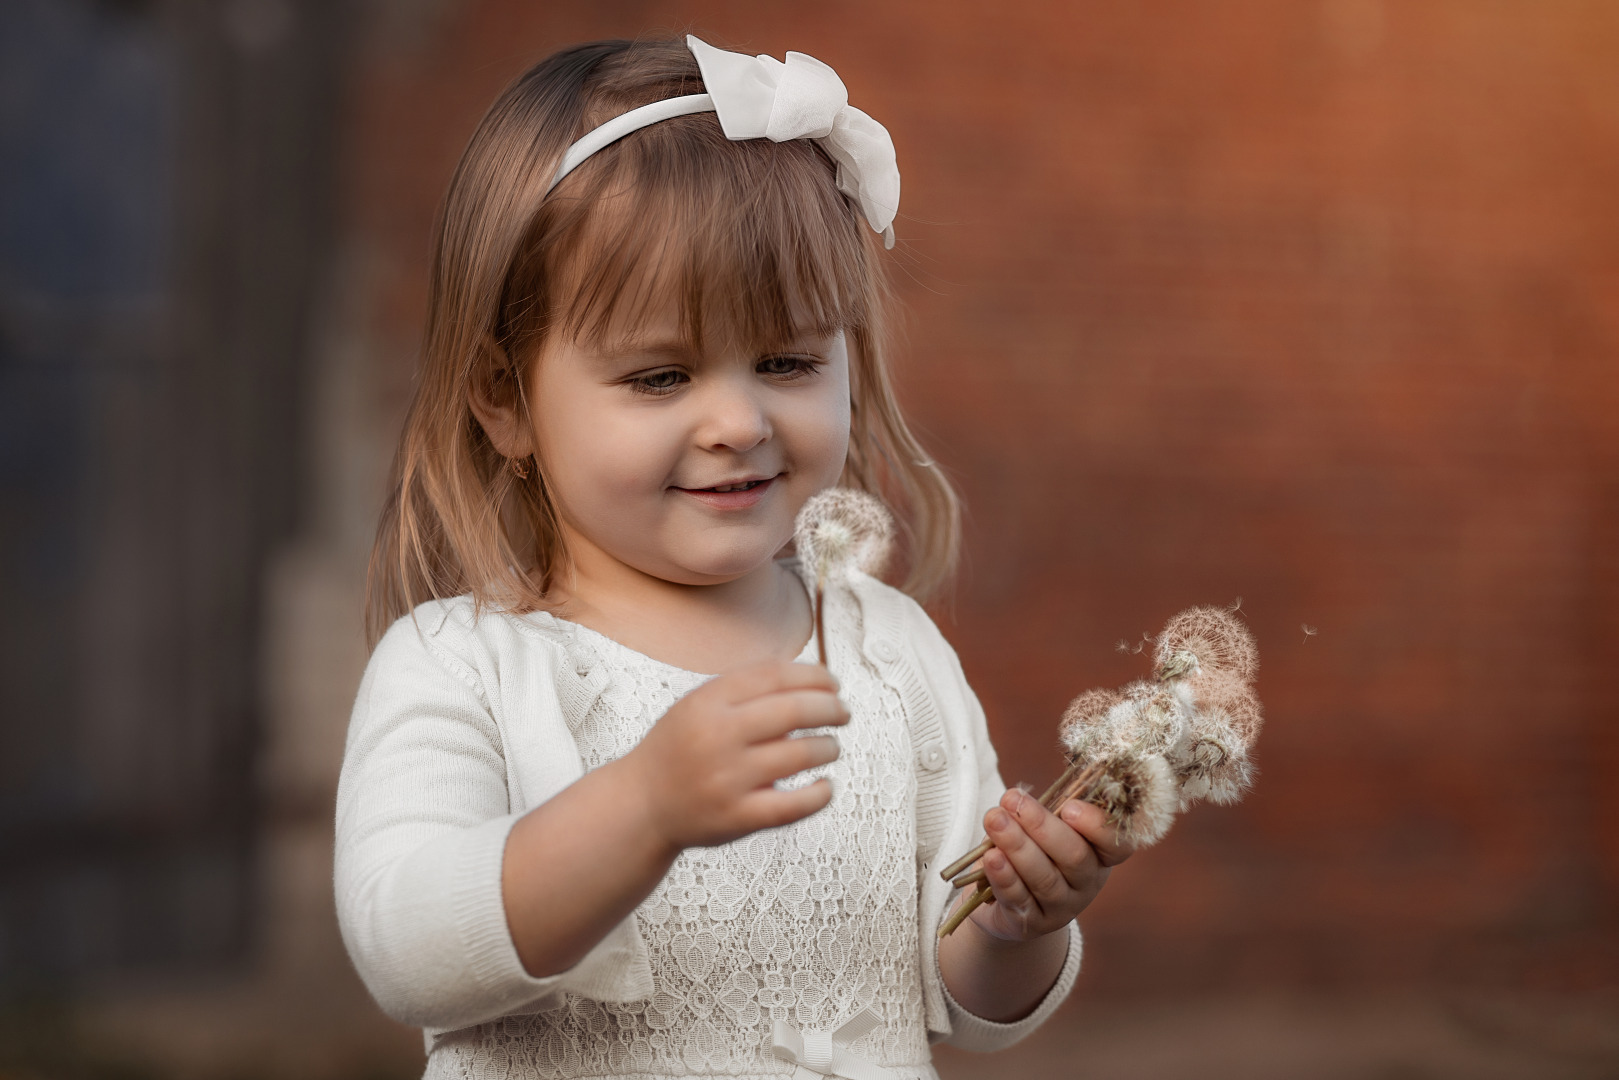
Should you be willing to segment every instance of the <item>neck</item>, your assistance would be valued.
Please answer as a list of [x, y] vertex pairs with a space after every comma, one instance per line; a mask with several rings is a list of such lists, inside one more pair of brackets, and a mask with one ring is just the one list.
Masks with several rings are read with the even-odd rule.
[[569, 563], [557, 576], [548, 596], [563, 617], [597, 631], [637, 651], [674, 666], [706, 673], [717, 673], [763, 659], [789, 660], [798, 656], [810, 635], [810, 604], [798, 577], [772, 560], [731, 581], [697, 585], [672, 582], [638, 570], [609, 555], [564, 525]]

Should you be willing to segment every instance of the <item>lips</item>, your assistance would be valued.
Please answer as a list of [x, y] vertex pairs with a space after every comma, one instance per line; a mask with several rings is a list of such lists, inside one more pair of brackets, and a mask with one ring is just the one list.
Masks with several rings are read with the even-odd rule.
[[761, 480], [755, 479], [724, 485], [720, 485], [696, 490], [701, 490], [721, 493], [750, 490], [760, 484], [770, 482], [766, 480]]
[[742, 478], [703, 488], [679, 488], [675, 489], [714, 509], [725, 511], [749, 509], [761, 502], [777, 478], [777, 476]]

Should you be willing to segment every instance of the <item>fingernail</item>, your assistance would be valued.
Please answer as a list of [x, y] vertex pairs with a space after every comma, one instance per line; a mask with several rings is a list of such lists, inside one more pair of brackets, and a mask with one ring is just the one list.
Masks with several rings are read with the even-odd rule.
[[1063, 807], [1061, 812], [1061, 816], [1064, 822], [1072, 826], [1077, 824], [1082, 817], [1082, 813], [1077, 803], [1070, 802]]
[[1010, 818], [1003, 810], [998, 807], [989, 812], [987, 823], [990, 828], [995, 829], [1001, 829], [1006, 827], [1010, 822]]
[[1009, 790], [1003, 795], [1002, 804], [1012, 814], [1020, 814], [1023, 808], [1023, 802], [1026, 797], [1021, 790], [1014, 788]]

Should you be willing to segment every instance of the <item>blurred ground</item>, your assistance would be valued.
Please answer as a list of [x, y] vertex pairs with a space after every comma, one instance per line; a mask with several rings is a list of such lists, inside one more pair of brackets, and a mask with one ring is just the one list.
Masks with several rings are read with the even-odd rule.
[[1075, 1002], [1022, 1044], [989, 1058], [941, 1049], [936, 1062], [944, 1080], [1010, 1076], [1033, 1080], [1105, 1077], [1111, 1080], [1281, 1080], [1304, 1077], [1326, 1080], [1412, 1080], [1440, 1078], [1580, 1080], [1614, 1076], [1619, 1069], [1619, 1000], [1581, 998], [1567, 1000], [1448, 994], [1340, 995], [1271, 995], [1186, 1000], [1155, 999], [1134, 1003]]
[[[1106, 1002], [1090, 987], [1025, 1042], [992, 1056], [935, 1047], [935, 1063], [944, 1080], [1017, 1077], [1021, 1080], [1182, 1080], [1295, 1080], [1598, 1080], [1619, 1075], [1619, 1000], [1612, 996], [1509, 995], [1497, 992], [1241, 994], [1212, 998], [1154, 998]], [[0, 1077], [15, 1080], [49, 1077], [187, 1080], [247, 1080], [294, 1077], [310, 1080], [403, 1080], [420, 1075], [422, 1060], [416, 1036], [365, 1012], [353, 986], [340, 980], [315, 994], [307, 981], [297, 993], [223, 988], [138, 999], [122, 998], [72, 1022], [46, 1010], [0, 1028], [8, 1050], [0, 1056]]]

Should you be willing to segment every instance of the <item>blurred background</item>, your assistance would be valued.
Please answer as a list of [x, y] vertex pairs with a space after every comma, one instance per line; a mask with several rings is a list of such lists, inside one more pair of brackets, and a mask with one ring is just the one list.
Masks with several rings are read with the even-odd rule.
[[526, 0], [8, 0], [0, 6], [0, 663], [0, 1077], [405, 1078], [421, 1073], [420, 1037], [379, 1016], [347, 964], [330, 902], [331, 813], [345, 724], [366, 655], [360, 624], [365, 561], [418, 350], [432, 218], [459, 151], [501, 86], [551, 49], [584, 39], [691, 30], [730, 48], [823, 57], [894, 136], [906, 185], [893, 273], [908, 313], [901, 396], [969, 504], [967, 564], [954, 597], [935, 609], [989, 712], [1006, 779], [1043, 784], [1058, 772], [1054, 722], [1073, 693], [1146, 674], [1133, 645], [1181, 606], [1240, 602], [1262, 646], [1260, 782], [1240, 807], [1199, 809], [1123, 869], [1085, 917], [1087, 960], [1071, 1002], [1030, 1041], [993, 1058], [940, 1050], [945, 1077], [1594, 1077], [1619, 1075], [1619, 53], [1619, 6], [1605, 0], [1283, 0], [963, 3], [950, 0], [544, 4]]

